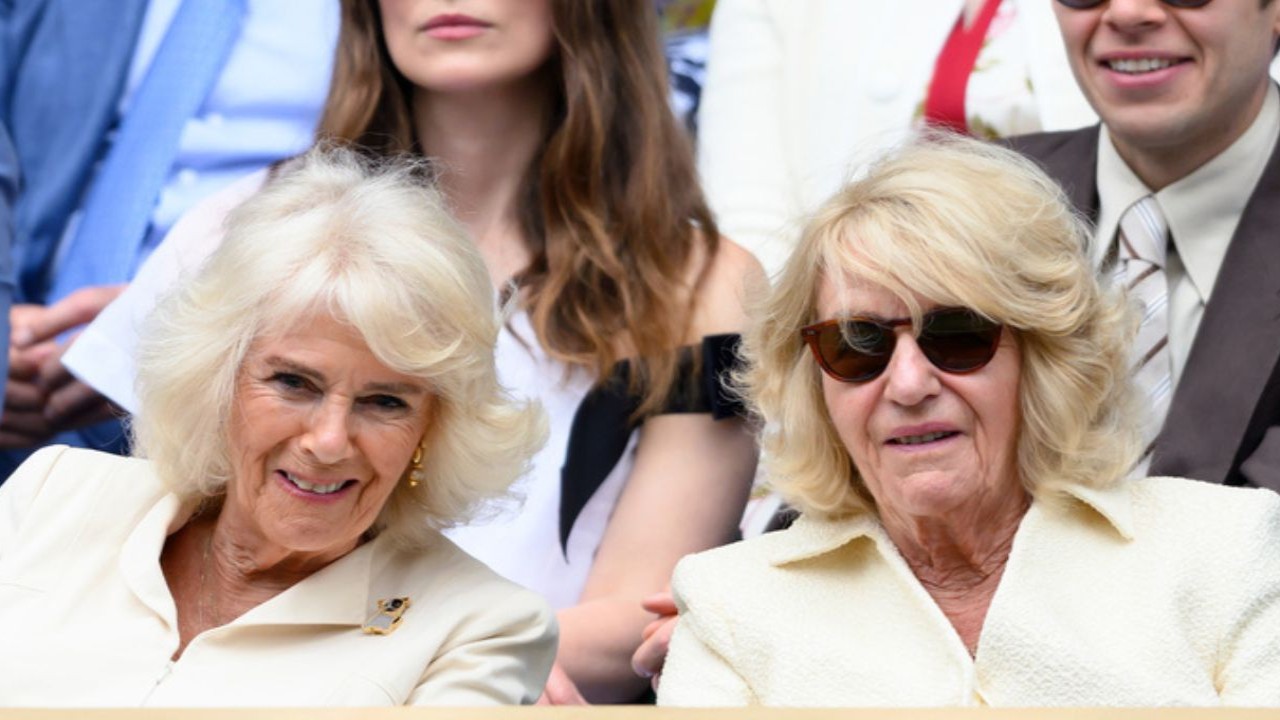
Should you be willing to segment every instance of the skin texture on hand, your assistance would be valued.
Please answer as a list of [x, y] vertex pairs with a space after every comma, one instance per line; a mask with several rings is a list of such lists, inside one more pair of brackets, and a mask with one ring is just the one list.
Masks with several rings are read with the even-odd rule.
[[553, 665], [542, 695], [537, 701], [536, 705], [587, 705], [587, 702], [571, 679], [558, 662]]
[[632, 667], [639, 676], [650, 678], [653, 689], [657, 689], [672, 635], [678, 622], [677, 609], [670, 590], [651, 596], [641, 602], [645, 610], [659, 616], [646, 626], [642, 634], [643, 641], [632, 657]]
[[5, 390], [3, 414], [0, 418], [0, 449], [32, 447], [44, 443], [56, 433], [102, 421], [113, 416], [115, 409], [105, 398], [70, 374], [60, 361], [71, 342], [57, 343], [58, 336], [90, 321], [124, 289], [123, 285], [84, 288], [49, 306], [26, 304], [14, 306], [10, 311], [11, 333], [9, 352], [9, 374]]

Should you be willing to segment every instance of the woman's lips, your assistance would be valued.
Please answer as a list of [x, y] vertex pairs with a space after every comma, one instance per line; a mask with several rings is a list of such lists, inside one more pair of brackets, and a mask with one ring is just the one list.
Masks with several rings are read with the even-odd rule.
[[317, 479], [308, 480], [294, 475], [284, 470], [277, 470], [275, 473], [278, 480], [285, 490], [296, 496], [323, 502], [334, 501], [342, 497], [356, 485], [356, 481], [351, 479], [328, 482]]
[[897, 428], [891, 433], [885, 444], [895, 448], [909, 450], [930, 448], [959, 435], [959, 431], [949, 425], [938, 423], [930, 423], [925, 425]]
[[458, 14], [447, 14], [434, 17], [423, 26], [423, 31], [430, 37], [443, 40], [457, 40], [471, 38], [481, 34], [491, 27], [490, 24], [469, 16]]

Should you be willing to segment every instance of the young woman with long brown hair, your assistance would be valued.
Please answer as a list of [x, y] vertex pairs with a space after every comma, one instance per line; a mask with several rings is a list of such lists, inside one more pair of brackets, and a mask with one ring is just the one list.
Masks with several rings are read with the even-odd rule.
[[[639, 600], [664, 588], [679, 557], [733, 539], [755, 466], [755, 444], [715, 382], [721, 363], [733, 355], [725, 337], [743, 326], [743, 287], [764, 277], [752, 255], [720, 236], [700, 192], [687, 137], [670, 112], [653, 3], [648, 0], [344, 0], [341, 39], [320, 137], [365, 147], [378, 154], [420, 153], [437, 161], [441, 186], [486, 259], [495, 287], [516, 302], [498, 351], [503, 382], [515, 392], [538, 398], [551, 416], [551, 439], [518, 489], [525, 497], [521, 507], [491, 508], [492, 520], [452, 530], [449, 537], [503, 574], [543, 593], [559, 610], [562, 643], [546, 700], [571, 701], [578, 690], [591, 701], [626, 701], [644, 689], [628, 663], [648, 617]], [[174, 232], [172, 257], [212, 234], [223, 208], [235, 201], [231, 191]], [[169, 263], [162, 252], [152, 264]]]

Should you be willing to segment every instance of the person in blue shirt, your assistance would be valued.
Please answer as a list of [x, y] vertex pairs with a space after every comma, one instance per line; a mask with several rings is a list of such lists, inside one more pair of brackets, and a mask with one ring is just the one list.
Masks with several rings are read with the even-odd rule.
[[[14, 263], [15, 305], [5, 315], [13, 325], [0, 438], [0, 482], [31, 449], [51, 441], [121, 451], [125, 439], [113, 412], [106, 400], [70, 375], [58, 362], [73, 333], [108, 304], [180, 215], [196, 201], [248, 173], [308, 148], [328, 86], [338, 25], [338, 0], [280, 3], [267, 0], [120, 0], [86, 3], [81, 0], [0, 0], [0, 132], [10, 140], [0, 146], [0, 240], [13, 247], [3, 260]], [[156, 182], [137, 202], [136, 224], [106, 222], [94, 203], [116, 210], [120, 191], [144, 184], [149, 172]], [[201, 82], [187, 110], [168, 95]], [[209, 70], [203, 80], [193, 76], [199, 53], [207, 53]], [[141, 148], [130, 144], [129, 135], [145, 138]]]

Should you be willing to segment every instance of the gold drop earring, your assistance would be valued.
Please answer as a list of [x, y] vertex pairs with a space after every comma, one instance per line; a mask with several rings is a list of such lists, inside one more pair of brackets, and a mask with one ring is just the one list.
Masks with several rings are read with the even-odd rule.
[[408, 483], [410, 488], [417, 488], [423, 479], [423, 468], [422, 464], [424, 453], [424, 449], [421, 444], [415, 448], [411, 459], [410, 470], [408, 477]]

